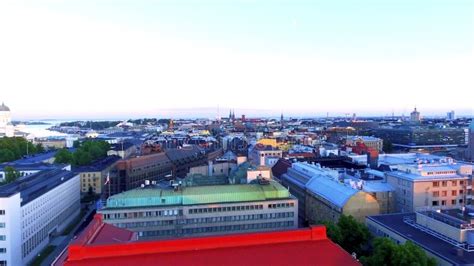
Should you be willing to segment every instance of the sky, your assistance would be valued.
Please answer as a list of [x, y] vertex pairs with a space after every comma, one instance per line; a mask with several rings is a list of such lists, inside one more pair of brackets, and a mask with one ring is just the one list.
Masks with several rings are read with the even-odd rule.
[[460, 115], [474, 115], [474, 0], [422, 0], [272, 1], [243, 0], [239, 1], [189, 1], [97, 0], [41, 1], [1, 0], [0, 5], [0, 99], [11, 108], [14, 119], [176, 117], [194, 116], [205, 117], [227, 116], [231, 107], [238, 116], [278, 115], [282, 112], [287, 116], [319, 116], [353, 114], [364, 115], [409, 114], [415, 106], [425, 115], [443, 114], [453, 109]]

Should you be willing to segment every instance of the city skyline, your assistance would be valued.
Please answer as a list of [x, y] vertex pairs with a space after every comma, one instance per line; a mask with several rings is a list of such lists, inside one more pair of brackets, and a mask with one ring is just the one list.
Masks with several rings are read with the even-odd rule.
[[[474, 115], [469, 97], [462, 97], [474, 87], [474, 31], [473, 16], [474, 4], [470, 1], [401, 1], [352, 3], [348, 1], [333, 3], [318, 1], [310, 3], [281, 1], [278, 6], [271, 2], [194, 2], [140, 1], [113, 3], [103, 1], [33, 2], [1, 1], [0, 6], [0, 24], [10, 26], [0, 28], [4, 40], [0, 44], [1, 100], [13, 109], [13, 119], [72, 118], [97, 118], [159, 116], [167, 110], [176, 110], [168, 115], [179, 117], [186, 110], [216, 110], [221, 105], [221, 116], [225, 117], [229, 109], [258, 111], [246, 115], [279, 115], [282, 111], [290, 116], [304, 116], [353, 113], [364, 115], [408, 114], [416, 105], [424, 115], [442, 115], [453, 109], [459, 115]], [[216, 117], [218, 111], [205, 111], [199, 116]]]

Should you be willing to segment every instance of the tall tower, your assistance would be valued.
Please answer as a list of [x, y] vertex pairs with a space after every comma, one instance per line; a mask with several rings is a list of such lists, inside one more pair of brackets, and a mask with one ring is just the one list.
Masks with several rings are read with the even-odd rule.
[[281, 114], [280, 121], [281, 129], [284, 129], [284, 117], [282, 112]]
[[416, 107], [415, 107], [413, 112], [411, 112], [410, 117], [410, 122], [417, 123], [421, 122], [421, 119], [420, 112], [418, 112]]

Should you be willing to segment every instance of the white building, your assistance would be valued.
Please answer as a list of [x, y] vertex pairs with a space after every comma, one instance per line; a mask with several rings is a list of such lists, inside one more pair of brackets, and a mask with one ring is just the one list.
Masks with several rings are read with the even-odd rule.
[[0, 187], [0, 265], [26, 265], [34, 259], [38, 253], [48, 245], [53, 234], [63, 231], [77, 216], [80, 211], [80, 180], [78, 175], [69, 171], [59, 170], [44, 171], [21, 179], [17, 181]]
[[0, 106], [0, 137], [15, 137], [13, 136], [25, 137], [28, 135], [20, 130], [24, 129], [24, 125], [18, 125], [16, 128], [11, 122], [11, 113], [10, 108], [3, 103]]

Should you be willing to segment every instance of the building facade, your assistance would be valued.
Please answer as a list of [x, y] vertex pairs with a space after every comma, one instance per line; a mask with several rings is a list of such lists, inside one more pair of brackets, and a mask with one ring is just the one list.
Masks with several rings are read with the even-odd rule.
[[48, 170], [26, 177], [4, 186], [0, 186], [0, 265], [26, 265], [34, 259], [39, 252], [48, 245], [52, 235], [63, 231], [79, 214], [80, 210], [79, 175], [63, 170]]
[[425, 208], [452, 208], [461, 207], [467, 204], [471, 204], [472, 178], [473, 169], [472, 165], [456, 163], [448, 162], [421, 163], [414, 165], [399, 165], [397, 171], [387, 172], [387, 182], [391, 184], [395, 189], [396, 199], [396, 210], [400, 212], [413, 212]]
[[250, 150], [249, 151], [248, 157], [250, 162], [255, 165], [260, 166], [265, 166], [268, 159], [269, 158], [274, 158], [275, 163], [279, 159], [277, 158], [282, 158], [282, 151], [271, 146], [265, 146], [261, 144], [257, 144]]
[[165, 153], [158, 153], [118, 161], [111, 173], [110, 185], [102, 192], [105, 193], [104, 198], [122, 192], [139, 187], [147, 180], [154, 181], [161, 181], [167, 179], [171, 179], [173, 175], [173, 165]]
[[345, 144], [349, 146], [354, 146], [359, 142], [363, 143], [366, 147], [381, 151], [383, 150], [383, 140], [379, 138], [367, 136], [350, 136], [345, 139]]
[[99, 195], [107, 191], [105, 185], [108, 174], [110, 178], [110, 171], [113, 169], [120, 159], [120, 156], [108, 156], [92, 164], [92, 165], [80, 167], [75, 169], [75, 173], [76, 172], [80, 174], [81, 188], [81, 193], [88, 193], [90, 192]]
[[107, 201], [107, 206], [100, 211], [106, 223], [137, 232], [139, 239], [152, 239], [215, 235], [236, 232], [247, 232], [266, 231], [297, 228], [298, 206], [298, 201], [289, 194], [288, 190], [275, 182], [266, 184], [227, 185], [213, 186], [181, 187], [173, 189], [153, 186], [147, 186], [112, 196]]

